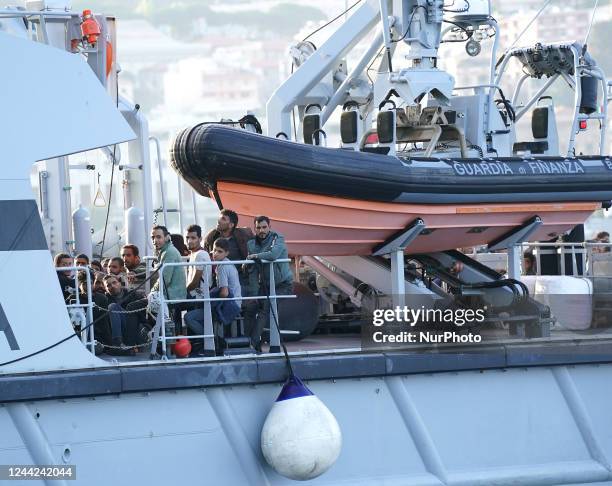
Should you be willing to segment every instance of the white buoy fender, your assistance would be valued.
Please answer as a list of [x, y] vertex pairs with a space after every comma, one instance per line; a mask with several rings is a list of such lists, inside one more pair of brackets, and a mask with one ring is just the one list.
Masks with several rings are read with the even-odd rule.
[[315, 478], [327, 471], [335, 462], [340, 454], [342, 443], [342, 435], [336, 419], [327, 407], [304, 384], [298, 377], [292, 375], [288, 379], [267, 417], [261, 432], [261, 446], [264, 457], [270, 466], [281, 475], [294, 480], [307, 480]]

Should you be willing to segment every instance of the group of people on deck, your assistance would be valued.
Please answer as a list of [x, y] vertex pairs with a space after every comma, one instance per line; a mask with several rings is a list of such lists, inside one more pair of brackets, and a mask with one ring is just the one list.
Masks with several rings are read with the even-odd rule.
[[[270, 299], [242, 300], [243, 296], [269, 296], [270, 266], [274, 269], [275, 294], [290, 295], [293, 288], [293, 276], [288, 262], [261, 265], [261, 261], [275, 261], [289, 258], [283, 236], [272, 229], [269, 218], [265, 216], [254, 217], [254, 233], [250, 228], [238, 226], [238, 214], [226, 208], [220, 212], [216, 227], [203, 236], [201, 227], [193, 223], [185, 229], [184, 239], [171, 235], [165, 226], [157, 225], [151, 229], [151, 239], [155, 252], [156, 265], [148, 279], [151, 286], [150, 294], [144, 294], [147, 275], [145, 263], [140, 261], [139, 250], [135, 245], [124, 245], [120, 256], [98, 262], [80, 254], [74, 260], [69, 254], [61, 253], [55, 256], [55, 267], [70, 267], [76, 265], [89, 268], [92, 282], [96, 339], [105, 345], [106, 352], [113, 354], [133, 354], [135, 346], [144, 342], [154, 322], [150, 312], [152, 299], [163, 289], [165, 300], [183, 300], [168, 305], [170, 316], [178, 333], [183, 332], [183, 320], [188, 335], [204, 335], [204, 309], [202, 301], [188, 302], [193, 299], [203, 298], [208, 290], [210, 298], [220, 299], [210, 302], [213, 320], [228, 325], [242, 313], [244, 320], [244, 328], [254, 350], [261, 353], [262, 332], [269, 321]], [[82, 271], [77, 272], [78, 290], [74, 285], [75, 280], [73, 271], [57, 271], [65, 300], [72, 301], [78, 293], [81, 303], [87, 301], [86, 274]], [[162, 284], [157, 274], [162, 265], [181, 262], [188, 256], [189, 266], [164, 265]], [[194, 353], [201, 352], [202, 339], [193, 339]], [[245, 260], [255, 261], [247, 264], [229, 262]]]

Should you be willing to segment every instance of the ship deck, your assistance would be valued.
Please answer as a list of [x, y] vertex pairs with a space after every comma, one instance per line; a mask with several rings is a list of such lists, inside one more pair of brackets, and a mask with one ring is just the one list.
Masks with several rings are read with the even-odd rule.
[[[316, 333], [298, 341], [286, 342], [285, 345], [290, 355], [337, 353], [357, 353], [375, 351], [392, 351], [425, 352], [429, 349], [440, 349], [451, 344], [392, 345], [376, 348], [371, 345], [363, 346], [363, 340], [360, 332], [344, 332], [340, 333]], [[507, 345], [521, 343], [527, 344], [542, 343], [572, 340], [596, 341], [602, 339], [612, 338], [612, 327], [602, 327], [583, 330], [552, 329], [550, 337], [526, 339], [518, 336], [510, 336], [507, 329], [483, 329], [479, 332], [482, 336], [484, 342], [470, 345], [476, 348], [486, 345], [502, 344]], [[133, 356], [116, 356], [102, 355], [99, 357], [112, 363], [132, 363], [146, 361], [151, 361], [148, 347]], [[261, 354], [247, 353], [234, 355], [232, 358], [262, 359], [273, 356], [278, 356], [280, 353], [269, 353], [269, 344], [263, 343]], [[229, 358], [229, 356], [208, 357], [191, 357], [184, 359], [169, 358], [163, 362], [182, 362], [186, 361]]]
[[[551, 337], [530, 339], [508, 338], [506, 330], [493, 330], [485, 343], [473, 345], [440, 344], [370, 350], [361, 348], [360, 334], [338, 334], [316, 335], [287, 345], [293, 371], [305, 380], [331, 380], [458, 371], [519, 368], [538, 366], [564, 366], [612, 363], [612, 328], [583, 331], [554, 331]], [[11, 374], [0, 374], [0, 387], [3, 391], [3, 402], [107, 395], [218, 386], [253, 385], [269, 383], [281, 383], [288, 377], [288, 368], [283, 353], [267, 353], [265, 348], [263, 354], [160, 360], [150, 360], [146, 352], [130, 358], [108, 358], [107, 365], [94, 368]]]

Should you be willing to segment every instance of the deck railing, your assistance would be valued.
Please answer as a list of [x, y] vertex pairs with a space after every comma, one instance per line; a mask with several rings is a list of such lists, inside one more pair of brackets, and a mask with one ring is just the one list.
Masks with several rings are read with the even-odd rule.
[[[80, 333], [81, 341], [89, 348], [92, 353], [95, 353], [95, 343], [94, 326], [89, 326], [93, 321], [93, 308], [91, 279], [90, 268], [81, 266], [70, 266], [66, 267], [56, 267], [57, 272], [73, 271], [73, 275], [70, 277], [74, 279], [75, 297], [75, 302], [66, 304], [71, 321], [75, 320], [78, 316], [77, 311], [83, 312], [83, 309], [87, 309], [85, 315], [85, 326], [81, 326], [83, 330]], [[86, 303], [81, 303], [80, 300], [79, 284], [78, 279], [79, 271], [84, 271], [86, 278]], [[76, 311], [71, 312], [72, 308]]]
[[[535, 275], [541, 275], [542, 264], [542, 256], [547, 255], [557, 255], [559, 262], [559, 273], [562, 275], [567, 275], [591, 277], [597, 276], [596, 265], [599, 262], [612, 262], [612, 254], [610, 251], [612, 244], [608, 243], [590, 242], [551, 242], [547, 243], [537, 242], [532, 243], [522, 243], [521, 246], [523, 251], [527, 249], [535, 249], [533, 253], [536, 260], [536, 270]], [[607, 270], [605, 276], [611, 276], [612, 265]], [[570, 263], [571, 267], [568, 270], [566, 257], [570, 257]], [[571, 269], [571, 273], [567, 271]]]
[[[204, 354], [215, 355], [215, 349], [211, 302], [226, 301], [235, 301], [239, 303], [245, 301], [269, 299], [270, 304], [269, 321], [270, 342], [271, 350], [280, 347], [280, 325], [277, 304], [277, 299], [287, 299], [296, 298], [296, 295], [276, 295], [276, 289], [273, 264], [278, 263], [289, 263], [291, 259], [280, 259], [275, 261], [234, 260], [199, 262], [189, 262], [163, 263], [159, 269], [159, 297], [160, 307], [156, 319], [151, 348], [151, 355], [156, 355], [157, 343], [161, 342], [162, 352], [162, 359], [166, 359], [170, 355], [167, 342], [183, 338], [186, 336], [167, 335], [165, 321], [165, 309], [167, 304], [192, 303], [202, 303], [204, 316], [204, 329], [202, 335], [189, 336], [190, 339], [203, 339]], [[208, 279], [208, 272], [203, 271], [204, 287], [202, 297], [179, 299], [166, 299], [163, 275], [164, 269], [170, 267], [183, 267], [194, 266], [200, 268], [207, 266], [230, 265], [253, 265], [260, 262], [264, 265], [269, 265], [269, 280], [268, 285], [269, 295], [248, 296], [220, 298], [210, 298], [210, 283]]]

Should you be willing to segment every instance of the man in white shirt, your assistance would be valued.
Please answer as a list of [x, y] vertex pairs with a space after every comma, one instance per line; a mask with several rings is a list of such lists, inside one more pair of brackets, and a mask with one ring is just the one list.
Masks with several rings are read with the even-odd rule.
[[[187, 275], [186, 284], [187, 298], [200, 298], [204, 296], [203, 291], [207, 284], [209, 289], [212, 284], [212, 269], [210, 265], [187, 266]], [[190, 263], [210, 262], [210, 255], [201, 247], [202, 231], [199, 225], [194, 224], [187, 227], [185, 231], [185, 243], [190, 252], [189, 259]], [[174, 304], [176, 312], [189, 311], [202, 306], [202, 302], [197, 302], [191, 303], [186, 302]], [[177, 318], [176, 324], [178, 333], [182, 333], [183, 328], [182, 321]]]
[[[219, 299], [211, 303], [212, 319], [224, 325], [230, 324], [240, 313], [240, 304], [233, 299], [241, 299], [241, 289], [239, 275], [234, 265], [230, 264], [228, 257], [230, 250], [230, 244], [226, 238], [219, 238], [214, 242], [213, 251], [213, 259], [217, 262], [229, 262], [218, 266], [216, 270], [217, 280], [217, 286], [211, 290], [211, 297]], [[190, 330], [196, 335], [203, 335], [205, 326], [205, 319], [203, 306], [199, 306], [185, 315], [185, 322]]]
[[[212, 269], [211, 265], [194, 266], [188, 266], [187, 285], [187, 290], [190, 297], [196, 298], [202, 295], [205, 287], [211, 288], [212, 282]], [[194, 224], [187, 227], [185, 235], [185, 242], [190, 252], [189, 259], [189, 263], [210, 262], [210, 255], [201, 247], [202, 235], [202, 231], [199, 225]]]

